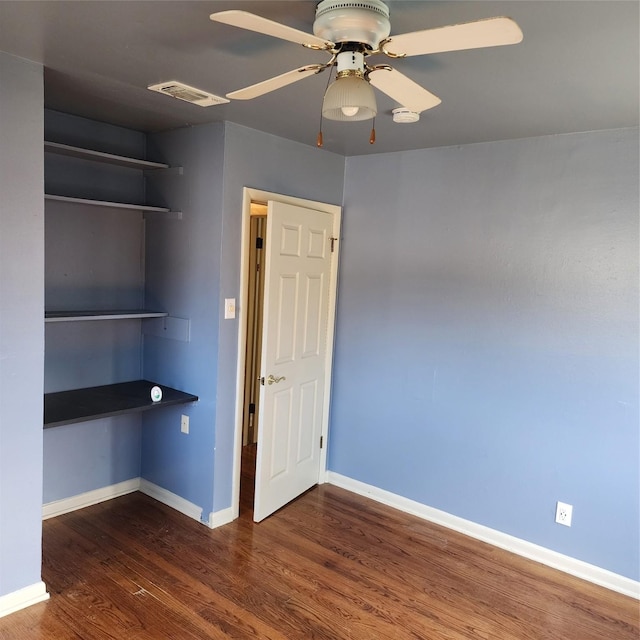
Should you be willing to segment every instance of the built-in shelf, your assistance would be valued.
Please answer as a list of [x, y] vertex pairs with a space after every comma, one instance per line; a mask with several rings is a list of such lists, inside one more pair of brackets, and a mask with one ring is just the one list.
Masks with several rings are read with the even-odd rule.
[[[199, 397], [146, 380], [127, 382], [45, 394], [44, 399], [44, 427], [48, 428], [155, 409], [198, 401]], [[182, 167], [170, 167], [166, 164], [122, 156], [49, 141], [44, 143], [44, 152], [142, 171], [148, 175], [162, 169], [163, 177], [172, 173], [182, 174]], [[83, 309], [62, 311], [58, 310], [45, 312], [45, 323], [156, 318], [168, 317], [168, 313], [142, 309]], [[142, 212], [144, 217], [176, 219], [182, 219], [182, 212], [172, 211], [168, 208], [149, 205], [99, 200], [50, 193], [45, 195], [45, 200], [69, 204]], [[151, 397], [151, 389], [158, 385], [162, 391], [162, 399], [154, 402]]]
[[168, 208], [158, 207], [146, 205], [97, 200], [57, 195], [49, 194], [45, 194], [45, 200], [57, 201], [75, 204], [81, 204], [102, 207], [122, 209], [141, 211], [149, 213], [157, 213], [168, 214], [174, 217], [181, 217], [181, 212], [173, 212]]
[[[44, 429], [114, 416], [157, 409], [169, 406], [191, 403], [198, 400], [197, 396], [146, 380], [139, 380], [129, 382], [44, 394]], [[162, 391], [162, 399], [155, 402], [151, 400], [151, 388], [158, 385]]]
[[58, 322], [89, 321], [104, 320], [118, 320], [133, 319], [156, 318], [169, 316], [167, 312], [160, 312], [145, 310], [72, 310], [70, 311], [45, 311], [45, 323]]
[[146, 170], [155, 169], [166, 169], [170, 168], [168, 164], [160, 163], [101, 152], [59, 143], [44, 141], [44, 147], [45, 151], [62, 155], [111, 164], [130, 168]]

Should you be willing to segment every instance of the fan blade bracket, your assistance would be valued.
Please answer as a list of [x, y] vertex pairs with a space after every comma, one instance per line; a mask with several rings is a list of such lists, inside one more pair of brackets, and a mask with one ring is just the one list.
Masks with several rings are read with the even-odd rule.
[[375, 71], [383, 70], [388, 71], [392, 71], [393, 69], [394, 68], [387, 64], [382, 64], [378, 65], [372, 66], [367, 65], [366, 70], [366, 75], [368, 79], [369, 74], [373, 73]]
[[379, 43], [378, 50], [381, 53], [392, 59], [400, 59], [408, 57], [406, 53], [394, 53], [386, 49], [386, 45], [392, 42], [393, 38], [390, 37], [383, 40]]
[[333, 52], [336, 45], [333, 43], [327, 41], [322, 45], [311, 43], [302, 43], [302, 46], [308, 49], [316, 51], [326, 51]]
[[315, 64], [311, 65], [308, 65], [295, 70], [301, 73], [305, 72], [312, 71], [316, 74], [323, 72], [326, 68], [330, 66], [329, 64]]

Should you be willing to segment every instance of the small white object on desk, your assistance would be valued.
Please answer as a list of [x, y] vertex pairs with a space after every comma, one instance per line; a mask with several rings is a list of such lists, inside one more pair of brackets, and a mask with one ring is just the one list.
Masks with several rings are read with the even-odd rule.
[[155, 402], [159, 402], [162, 398], [162, 392], [161, 388], [157, 386], [153, 386], [150, 393], [152, 401]]

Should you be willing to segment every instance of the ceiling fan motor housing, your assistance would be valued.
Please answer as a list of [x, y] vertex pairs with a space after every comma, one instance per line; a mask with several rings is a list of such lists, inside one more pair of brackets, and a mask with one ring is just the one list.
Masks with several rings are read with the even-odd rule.
[[389, 11], [387, 5], [379, 0], [324, 0], [318, 4], [316, 11], [316, 17], [313, 27], [313, 34], [333, 43], [351, 42], [364, 44], [376, 50], [380, 41], [388, 37], [390, 32]]

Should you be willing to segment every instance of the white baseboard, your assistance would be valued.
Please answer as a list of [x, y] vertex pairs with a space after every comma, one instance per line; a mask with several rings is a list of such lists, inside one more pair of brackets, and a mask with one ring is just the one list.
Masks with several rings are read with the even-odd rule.
[[161, 487], [141, 478], [136, 478], [63, 499], [44, 504], [42, 509], [43, 519], [47, 519], [86, 507], [130, 493], [137, 491], [144, 493], [188, 516], [201, 522], [202, 508]]
[[140, 486], [140, 478], [132, 479], [66, 498], [44, 504], [42, 508], [42, 514], [43, 520], [86, 507], [130, 493], [139, 490]]
[[467, 520], [342, 475], [329, 471], [326, 479], [329, 483], [445, 527], [561, 571], [631, 597], [640, 599], [640, 583], [626, 577], [501, 532]]
[[212, 529], [222, 526], [231, 522], [236, 518], [234, 507], [230, 507], [219, 511], [209, 513], [208, 526]]
[[155, 499], [189, 517], [201, 522], [202, 513], [203, 509], [181, 497], [153, 483], [141, 478], [139, 481], [139, 491]]
[[44, 582], [41, 581], [0, 597], [0, 617], [6, 616], [19, 610], [46, 600], [49, 598]]

